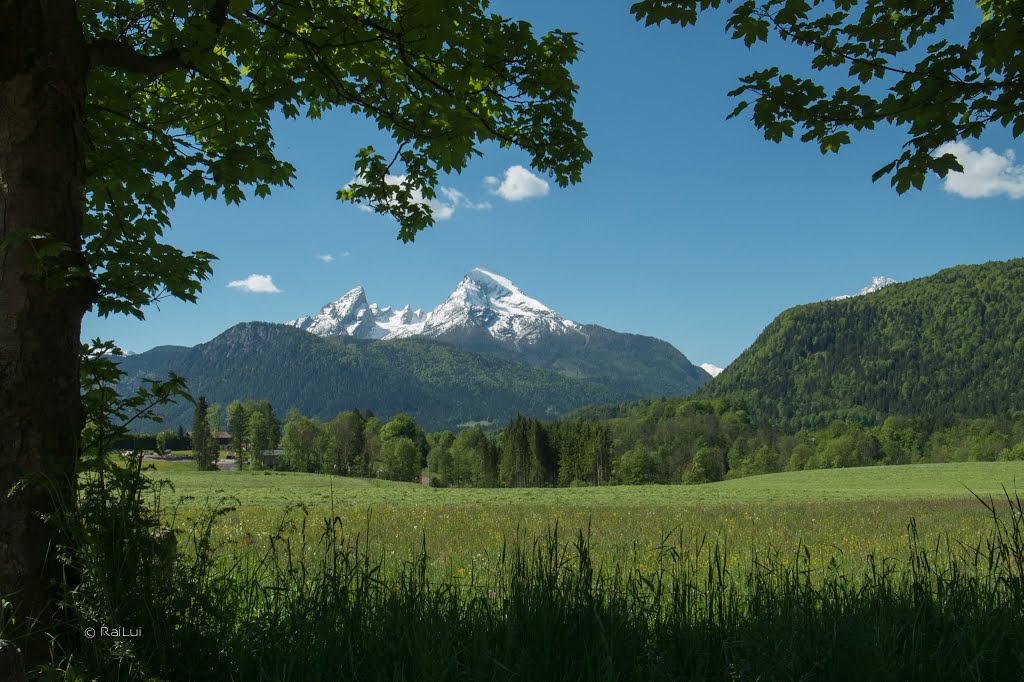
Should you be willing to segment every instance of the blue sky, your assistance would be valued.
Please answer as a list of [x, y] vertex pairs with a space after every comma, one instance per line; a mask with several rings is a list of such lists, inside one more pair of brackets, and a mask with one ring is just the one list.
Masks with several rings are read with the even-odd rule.
[[[1024, 142], [997, 128], [960, 150], [971, 153], [972, 171], [951, 188], [935, 177], [920, 191], [898, 196], [884, 180], [872, 184], [870, 173], [897, 156], [904, 138], [891, 128], [858, 135], [839, 155], [822, 156], [815, 146], [793, 141], [767, 143], [747, 119], [724, 120], [735, 103], [725, 94], [742, 74], [771, 63], [789, 64], [802, 53], [770, 46], [749, 50], [725, 37], [721, 15], [690, 29], [642, 27], [628, 13], [628, 3], [569, 1], [553, 3], [530, 1], [493, 3], [496, 12], [531, 21], [539, 31], [557, 27], [578, 32], [586, 50], [573, 73], [581, 87], [577, 114], [587, 127], [594, 158], [580, 185], [562, 190], [549, 180], [547, 194], [509, 202], [487, 178], [505, 179], [508, 168], [529, 165], [525, 153], [490, 148], [463, 173], [442, 183], [465, 196], [448, 217], [407, 245], [396, 240], [396, 223], [335, 200], [335, 191], [351, 179], [354, 154], [364, 144], [391, 149], [372, 125], [340, 112], [317, 122], [284, 122], [276, 128], [279, 153], [299, 168], [295, 188], [230, 208], [219, 202], [181, 201], [167, 240], [185, 250], [209, 250], [221, 258], [197, 305], [170, 301], [148, 311], [146, 320], [86, 317], [82, 338], [103, 337], [137, 352], [162, 344], [195, 345], [241, 321], [283, 321], [314, 312], [360, 283], [373, 303], [429, 309], [441, 302], [469, 269], [483, 264], [511, 278], [527, 293], [573, 320], [666, 339], [694, 361], [726, 365], [749, 345], [772, 318], [787, 307], [859, 290], [876, 274], [907, 281], [951, 265], [1024, 257]], [[229, 285], [255, 274], [270, 276], [279, 293], [254, 293]], [[1017, 150], [1021, 165], [1005, 151]]]

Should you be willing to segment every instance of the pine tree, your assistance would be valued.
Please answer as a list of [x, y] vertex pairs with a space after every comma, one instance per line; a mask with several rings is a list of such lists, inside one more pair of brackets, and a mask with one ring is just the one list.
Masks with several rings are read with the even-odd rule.
[[205, 396], [200, 396], [196, 404], [191, 435], [193, 456], [199, 470], [209, 470], [215, 467], [215, 460], [217, 447], [216, 442], [211, 435], [208, 420], [208, 406]]
[[229, 405], [227, 409], [228, 428], [232, 439], [231, 446], [239, 463], [242, 463], [247, 421], [247, 415], [245, 407], [240, 401], [234, 400]]

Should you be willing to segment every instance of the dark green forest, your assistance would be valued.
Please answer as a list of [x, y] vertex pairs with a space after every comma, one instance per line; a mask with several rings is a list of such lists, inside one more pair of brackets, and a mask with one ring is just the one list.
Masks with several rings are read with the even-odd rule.
[[[343, 410], [368, 409], [385, 416], [408, 413], [427, 429], [455, 428], [468, 423], [502, 424], [519, 412], [551, 419], [581, 405], [615, 403], [656, 395], [687, 395], [709, 378], [666, 342], [598, 329], [587, 348], [565, 353], [535, 349], [518, 356], [511, 351], [475, 352], [446, 343], [420, 339], [377, 341], [338, 337], [323, 338], [283, 325], [253, 322], [236, 325], [211, 341], [192, 348], [163, 346], [144, 353], [119, 359], [120, 368], [127, 373], [118, 390], [129, 396], [147, 379], [164, 378], [169, 370], [187, 379], [193, 395], [206, 395], [211, 402], [258, 399], [297, 408], [304, 414], [327, 420]], [[167, 425], [191, 424], [191, 405], [181, 401], [160, 411]], [[641, 361], [650, 363], [645, 375], [635, 368]]]
[[[967, 461], [1024, 460], [1024, 410], [991, 417], [889, 417], [874, 427], [840, 419], [817, 428], [789, 429], [768, 421], [755, 421], [741, 403], [726, 399], [707, 400], [691, 398], [652, 400], [614, 406], [581, 409], [566, 418], [546, 422], [519, 414], [499, 430], [468, 429], [427, 433], [406, 413], [385, 421], [359, 410], [343, 411], [327, 422], [291, 409], [284, 420], [276, 419], [273, 407], [265, 401], [232, 402], [225, 410], [215, 404], [212, 411], [226, 415], [218, 426], [230, 426], [235, 455], [259, 467], [264, 452], [278, 447], [283, 454], [272, 465], [282, 470], [419, 481], [423, 476], [432, 486], [533, 487], [660, 483], [705, 483], [744, 476], [809, 469]], [[158, 435], [124, 439], [119, 445], [125, 448], [156, 448]], [[176, 442], [174, 432], [163, 432], [164, 442]]]
[[703, 398], [729, 397], [744, 402], [755, 416], [793, 427], [818, 427], [840, 419], [876, 425], [891, 416], [938, 417], [952, 415], [985, 417], [1024, 408], [1024, 259], [954, 267], [925, 278], [891, 286], [869, 295], [805, 305], [783, 311], [719, 377], [702, 388], [698, 395]]

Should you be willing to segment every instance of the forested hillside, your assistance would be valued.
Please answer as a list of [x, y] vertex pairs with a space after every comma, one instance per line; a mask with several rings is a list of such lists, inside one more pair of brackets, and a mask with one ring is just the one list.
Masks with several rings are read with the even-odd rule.
[[988, 416], [1024, 407], [1024, 258], [1010, 261], [952, 267], [929, 277], [895, 285], [868, 295], [795, 307], [780, 314], [745, 352], [718, 377], [699, 391], [700, 398], [729, 397], [742, 401], [755, 416], [791, 426], [818, 426], [839, 418], [874, 424], [891, 415], [920, 416]]
[[[587, 404], [643, 398], [643, 393], [610, 387], [599, 382], [581, 379], [424, 339], [373, 341], [340, 337], [322, 338], [288, 326], [265, 323], [244, 323], [230, 329], [209, 342], [192, 348], [165, 347], [119, 360], [127, 374], [120, 391], [133, 392], [143, 379], [165, 376], [168, 369], [186, 378], [194, 396], [205, 395], [211, 403], [243, 399], [267, 399], [284, 411], [293, 406], [308, 415], [327, 419], [346, 409], [368, 408], [385, 417], [405, 411], [427, 429], [452, 428], [467, 422], [493, 422], [501, 425], [518, 412], [548, 418]], [[193, 406], [182, 403], [165, 412], [166, 426], [189, 425]]]
[[475, 352], [551, 370], [570, 377], [593, 380], [620, 393], [642, 397], [682, 396], [689, 394], [711, 379], [707, 372], [691, 363], [686, 356], [669, 343], [653, 337], [614, 331], [597, 325], [579, 325], [584, 334], [546, 337], [541, 343], [514, 345], [500, 342], [477, 330], [459, 330], [437, 337], [438, 341]]

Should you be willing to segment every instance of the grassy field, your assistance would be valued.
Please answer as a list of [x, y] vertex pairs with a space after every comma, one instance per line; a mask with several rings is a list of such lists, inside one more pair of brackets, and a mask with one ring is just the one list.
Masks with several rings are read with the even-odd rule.
[[861, 571], [870, 553], [891, 558], [906, 554], [909, 521], [915, 518], [921, 538], [931, 545], [941, 538], [974, 546], [990, 526], [990, 516], [972, 494], [1000, 499], [1004, 488], [1012, 492], [1019, 477], [1024, 482], [1024, 463], [983, 462], [809, 471], [760, 476], [698, 486], [629, 486], [561, 489], [434, 489], [414, 484], [279, 472], [199, 472], [182, 463], [161, 464], [154, 476], [171, 481], [175, 492], [165, 492], [161, 501], [167, 515], [185, 523], [221, 506], [235, 509], [217, 519], [215, 537], [219, 543], [243, 548], [262, 543], [278, 529], [338, 516], [347, 535], [368, 534], [377, 553], [398, 558], [417, 555], [426, 541], [432, 574], [484, 575], [510, 539], [544, 537], [556, 523], [563, 538], [589, 527], [591, 548], [597, 560], [625, 561], [640, 567], [650, 564], [665, 544], [698, 545], [705, 537], [730, 549], [729, 564], [737, 568], [751, 561], [751, 550], [771, 548], [794, 556], [800, 544], [810, 549], [813, 567], [822, 568], [834, 561], [852, 571]]
[[85, 488], [85, 509], [102, 515], [93, 534], [83, 538], [83, 580], [72, 595], [81, 625], [123, 623], [144, 634], [130, 641], [86, 635], [65, 679], [156, 680], [529, 680], [893, 680], [1024, 680], [1020, 643], [1024, 634], [1024, 508], [1001, 501], [998, 523], [970, 491], [999, 499], [1024, 470], [1021, 463], [976, 463], [807, 472], [750, 478], [711, 485], [557, 489], [443, 490], [390, 482], [268, 472], [197, 472], [182, 464], [162, 465], [151, 476], [173, 482], [159, 500], [162, 519], [185, 531], [176, 535], [154, 530], [137, 496], [110, 496], [95, 486]]

